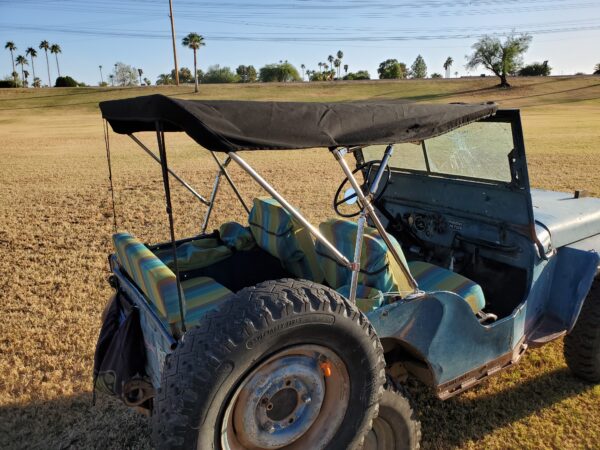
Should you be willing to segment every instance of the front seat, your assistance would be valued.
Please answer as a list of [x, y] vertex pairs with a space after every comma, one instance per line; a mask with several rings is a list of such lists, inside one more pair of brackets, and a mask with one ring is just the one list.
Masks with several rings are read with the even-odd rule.
[[315, 252], [315, 245], [309, 230], [293, 218], [275, 199], [263, 197], [254, 199], [252, 209], [249, 215], [249, 223], [251, 232], [258, 246], [280, 260], [284, 268], [296, 277], [321, 283], [324, 277]]
[[[361, 286], [378, 290], [385, 294], [405, 296], [412, 292], [409, 281], [393, 256], [376, 228], [365, 226], [358, 282]], [[474, 313], [481, 311], [485, 306], [485, 299], [481, 287], [472, 281], [452, 271], [427, 263], [418, 261], [407, 263], [399, 243], [393, 236], [388, 235], [403, 264], [410, 272], [417, 282], [421, 290], [428, 292], [447, 291], [455, 293], [468, 302]], [[331, 219], [320, 224], [320, 231], [348, 259], [353, 260], [358, 223], [341, 219]], [[317, 242], [316, 249], [327, 283], [344, 295], [348, 295], [351, 271], [337, 262], [324, 245]]]

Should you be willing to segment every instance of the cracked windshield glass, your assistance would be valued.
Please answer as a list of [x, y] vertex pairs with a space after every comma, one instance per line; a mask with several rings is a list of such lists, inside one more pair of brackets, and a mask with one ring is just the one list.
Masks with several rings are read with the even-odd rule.
[[[511, 176], [508, 156], [514, 147], [511, 125], [509, 122], [489, 121], [482, 121], [470, 124], [424, 142], [396, 144], [394, 148], [394, 153], [390, 161], [390, 166], [395, 168], [424, 171], [441, 174], [453, 175], [497, 181], [510, 182]], [[363, 149], [363, 154], [365, 161], [381, 160], [386, 146], [370, 146]]]

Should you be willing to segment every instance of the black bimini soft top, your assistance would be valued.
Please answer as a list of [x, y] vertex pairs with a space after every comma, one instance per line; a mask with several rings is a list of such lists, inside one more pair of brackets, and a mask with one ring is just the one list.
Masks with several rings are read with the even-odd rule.
[[100, 107], [103, 116], [110, 124], [116, 133], [127, 134], [144, 131], [156, 131], [156, 124], [160, 123], [164, 131], [183, 131], [206, 149], [217, 152], [270, 149], [297, 149], [323, 147], [345, 147], [418, 141], [442, 134], [453, 129], [494, 114], [498, 108], [495, 103], [475, 104], [421, 104], [402, 101], [369, 101], [330, 103], [239, 101], [185, 100], [159, 95], [151, 95], [127, 99], [101, 102]]

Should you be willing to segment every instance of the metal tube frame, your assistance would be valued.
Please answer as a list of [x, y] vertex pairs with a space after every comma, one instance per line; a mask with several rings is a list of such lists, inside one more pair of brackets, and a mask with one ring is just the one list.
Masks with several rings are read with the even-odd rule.
[[[226, 169], [226, 165], [222, 165], [219, 161], [215, 154], [211, 151], [210, 153], [223, 174], [240, 202], [248, 214], [250, 213], [250, 210], [243, 199], [234, 182], [231, 178], [229, 174]], [[228, 161], [232, 157], [228, 156]]]
[[305, 218], [282, 196], [265, 180], [243, 159], [234, 152], [228, 152], [228, 156], [244, 169], [256, 182], [281, 204], [284, 209], [309, 230], [312, 235], [328, 249], [341, 264], [353, 270], [354, 268], [354, 263], [350, 262], [341, 252], [322, 235], [320, 231]]
[[202, 234], [205, 234], [210, 218], [211, 213], [214, 206], [215, 201], [220, 183], [221, 177], [225, 168], [230, 162], [231, 158], [227, 157], [224, 162], [220, 165], [216, 175], [211, 194], [208, 208], [206, 212], [205, 216], [201, 230]]
[[[207, 206], [210, 206], [210, 202], [201, 195], [171, 169], [167, 167], [168, 172], [180, 183], [200, 201]], [[157, 156], [145, 145], [136, 137], [132, 133], [127, 135], [135, 142], [148, 154], [157, 162], [162, 165], [161, 160], [162, 159]]]
[[[344, 148], [337, 148], [332, 150], [335, 157], [356, 193], [363, 213], [367, 215], [372, 220], [393, 257], [400, 267], [404, 275], [405, 275], [414, 294], [420, 293], [417, 282], [404, 264], [398, 253], [392, 244], [383, 225], [376, 214], [372, 202], [372, 193], [365, 196], [360, 186], [344, 158], [345, 154], [349, 151]], [[356, 264], [360, 261], [354, 261], [354, 265], [357, 271]], [[357, 234], [357, 245], [359, 239]], [[356, 294], [351, 292], [351, 296]]]

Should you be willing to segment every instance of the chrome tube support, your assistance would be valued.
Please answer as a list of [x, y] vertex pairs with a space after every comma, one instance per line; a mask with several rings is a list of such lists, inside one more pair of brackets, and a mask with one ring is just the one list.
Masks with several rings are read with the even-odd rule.
[[201, 230], [202, 235], [206, 232], [210, 218], [211, 213], [213, 209], [216, 197], [219, 189], [220, 181], [225, 169], [232, 159], [228, 156], [222, 164], [217, 162], [219, 166], [215, 179], [209, 202], [208, 208], [206, 212]]
[[[244, 201], [241, 195], [226, 169], [226, 165], [222, 165], [219, 161], [214, 152], [210, 152], [217, 165], [218, 165], [222, 173], [231, 187], [240, 202], [246, 211], [247, 214], [249, 214], [250, 210]], [[231, 157], [229, 154], [227, 160], [231, 161]]]
[[347, 150], [342, 148], [332, 150], [332, 152], [357, 195], [360, 204], [364, 213], [372, 220], [393, 257], [398, 264], [408, 281], [410, 286], [415, 294], [419, 293], [418, 284], [402, 260], [392, 243], [383, 225], [377, 216], [371, 201], [371, 194], [365, 196], [360, 186], [344, 158]]
[[264, 189], [275, 199], [281, 204], [283, 208], [293, 216], [299, 222], [308, 229], [313, 236], [327, 248], [342, 265], [352, 269], [353, 265], [341, 252], [322, 235], [320, 231], [305, 218], [282, 196], [265, 180], [243, 159], [234, 152], [228, 152], [228, 156], [236, 162], [243, 169]]
[[[171, 169], [167, 167], [167, 171], [181, 184], [190, 192], [201, 202], [207, 206], [210, 206], [210, 202], [201, 195]], [[157, 162], [162, 165], [161, 159], [157, 156], [145, 145], [136, 137], [132, 133], [127, 135], [135, 142], [148, 154]]]
[[356, 295], [358, 283], [358, 277], [360, 273], [360, 261], [361, 257], [365, 222], [366, 224], [366, 215], [363, 209], [360, 214], [357, 225], [357, 232], [356, 236], [355, 249], [351, 277], [350, 294], [349, 299], [352, 303], [356, 303]]

